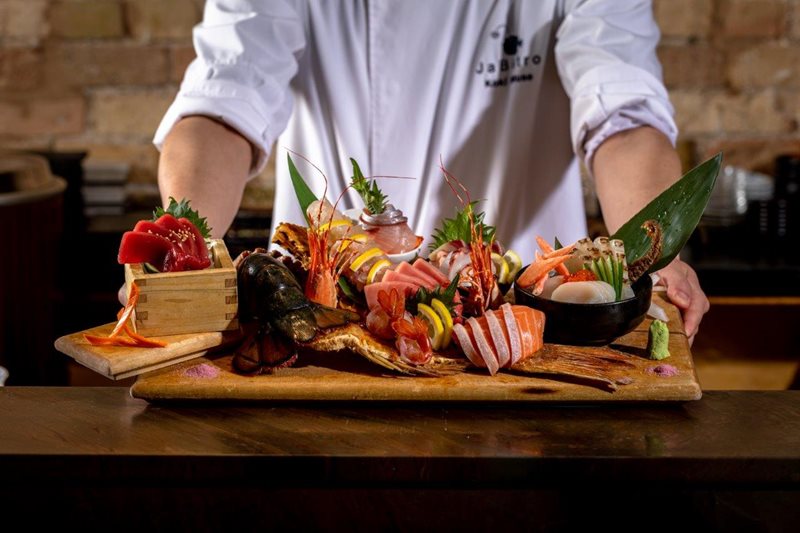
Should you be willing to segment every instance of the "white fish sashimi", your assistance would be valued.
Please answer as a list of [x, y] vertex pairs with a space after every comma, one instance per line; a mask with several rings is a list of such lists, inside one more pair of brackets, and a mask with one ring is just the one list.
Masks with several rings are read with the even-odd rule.
[[545, 282], [542, 292], [539, 296], [543, 298], [551, 299], [553, 291], [562, 284], [564, 283], [564, 276], [560, 275], [550, 276]]
[[562, 284], [554, 290], [551, 299], [557, 301], [568, 303], [588, 304], [609, 303], [615, 301], [615, 289], [609, 284], [602, 281], [577, 281]]

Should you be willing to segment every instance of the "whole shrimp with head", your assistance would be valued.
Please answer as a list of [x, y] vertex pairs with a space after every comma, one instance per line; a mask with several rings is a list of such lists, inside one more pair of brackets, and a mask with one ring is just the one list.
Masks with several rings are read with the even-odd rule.
[[471, 200], [469, 192], [464, 185], [441, 165], [441, 169], [448, 185], [458, 200], [462, 208], [453, 219], [444, 219], [442, 228], [437, 230], [434, 235], [433, 249], [428, 259], [452, 280], [458, 278], [458, 289], [467, 296], [464, 299], [464, 313], [475, 316], [480, 316], [488, 309], [499, 306], [503, 298], [498, 286], [492, 254], [499, 256], [503, 249], [495, 240], [495, 229], [483, 222], [484, 213], [476, 214], [474, 210], [475, 202]]

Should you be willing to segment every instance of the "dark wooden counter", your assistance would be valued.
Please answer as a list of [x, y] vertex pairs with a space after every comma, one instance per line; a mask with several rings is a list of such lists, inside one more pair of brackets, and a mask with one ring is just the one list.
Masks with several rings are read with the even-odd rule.
[[125, 388], [5, 388], [0, 388], [0, 499], [5, 515], [19, 515], [31, 523], [69, 514], [77, 525], [129, 529], [151, 526], [207, 529], [227, 525], [236, 517], [252, 528], [274, 526], [365, 529], [492, 528], [511, 525], [516, 528], [558, 530], [601, 523], [615, 529], [689, 527], [782, 530], [800, 519], [800, 392], [708, 392], [701, 401], [672, 405], [546, 406], [525, 405], [247, 404], [151, 404], [130, 398]]

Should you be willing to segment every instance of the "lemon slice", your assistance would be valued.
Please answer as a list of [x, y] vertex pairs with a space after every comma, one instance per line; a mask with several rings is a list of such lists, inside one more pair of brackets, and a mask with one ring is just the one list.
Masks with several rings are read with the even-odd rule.
[[431, 308], [435, 310], [441, 319], [443, 326], [443, 336], [441, 346], [441, 348], [445, 348], [449, 346], [452, 338], [453, 323], [451, 314], [444, 303], [438, 299], [434, 298], [431, 302]]
[[391, 262], [385, 258], [377, 261], [373, 264], [368, 273], [367, 278], [367, 284], [373, 283], [379, 271], [390, 266]]
[[369, 237], [365, 234], [359, 233], [351, 236], [347, 236], [342, 239], [339, 246], [339, 251], [341, 252], [345, 250], [354, 242], [362, 243], [366, 243]]
[[431, 346], [433, 350], [437, 350], [441, 348], [444, 334], [444, 327], [438, 313], [428, 305], [420, 303], [418, 306], [418, 313], [428, 324], [428, 334], [431, 339]]
[[379, 255], [383, 255], [383, 251], [379, 248], [375, 247], [367, 250], [362, 253], [354, 259], [350, 265], [350, 269], [355, 272], [369, 260]]
[[507, 263], [509, 267], [508, 282], [512, 282], [522, 267], [522, 261], [520, 257], [517, 253], [512, 250], [508, 250], [503, 256]]
[[352, 225], [351, 222], [345, 219], [338, 219], [340, 220], [335, 220], [324, 223], [319, 226], [318, 229], [319, 232], [323, 232], [332, 228], [341, 226], [346, 225]]
[[496, 276], [499, 283], [507, 283], [509, 275], [509, 266], [504, 257], [496, 253], [492, 253], [491, 256], [492, 262], [494, 263]]

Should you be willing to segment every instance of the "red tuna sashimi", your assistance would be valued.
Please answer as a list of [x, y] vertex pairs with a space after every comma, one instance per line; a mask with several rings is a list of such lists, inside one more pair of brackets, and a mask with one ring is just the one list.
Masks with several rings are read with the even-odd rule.
[[206, 266], [200, 268], [207, 268], [211, 263], [209, 255], [209, 251], [204, 238], [197, 227], [189, 220], [185, 218], [182, 218], [178, 220], [193, 237], [193, 244], [198, 260]]
[[[466, 321], [474, 337], [476, 346], [478, 351], [485, 362], [490, 375], [495, 375], [500, 367], [496, 354], [496, 351], [489, 338], [487, 338], [488, 328], [485, 325], [485, 319], [481, 324], [476, 318], [472, 317]], [[484, 331], [484, 327], [486, 327], [487, 331]]]
[[402, 262], [395, 267], [395, 272], [420, 280], [419, 281], [421, 286], [422, 286], [429, 290], [433, 290], [439, 286], [439, 283], [434, 279], [417, 268], [413, 267], [410, 263]]
[[392, 288], [396, 289], [399, 294], [409, 297], [415, 295], [418, 290], [418, 286], [412, 284], [399, 281], [387, 281], [383, 281], [366, 285], [364, 288], [364, 293], [369, 310], [379, 307], [378, 298], [378, 292], [383, 291], [390, 292]]
[[121, 242], [118, 257], [119, 263], [132, 263], [145, 262], [150, 263], [164, 272], [171, 272], [206, 269], [211, 265], [208, 249], [198, 228], [186, 218], [176, 219], [172, 215], [166, 214], [154, 222], [148, 221], [139, 221], [131, 232], [126, 232]]
[[120, 264], [129, 263], [137, 263], [146, 262], [160, 266], [168, 252], [172, 249], [173, 245], [171, 241], [162, 236], [151, 233], [128, 231], [123, 234], [118, 255], [118, 261]]
[[439, 285], [448, 286], [450, 282], [449, 278], [435, 266], [429, 262], [419, 257], [413, 264], [413, 266], [423, 272], [437, 281]]
[[468, 329], [461, 324], [455, 324], [453, 327], [453, 333], [455, 336], [455, 340], [470, 362], [477, 367], [484, 368], [486, 367], [486, 363], [481, 355], [476, 351], [474, 338]]

